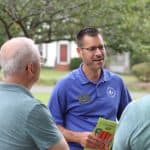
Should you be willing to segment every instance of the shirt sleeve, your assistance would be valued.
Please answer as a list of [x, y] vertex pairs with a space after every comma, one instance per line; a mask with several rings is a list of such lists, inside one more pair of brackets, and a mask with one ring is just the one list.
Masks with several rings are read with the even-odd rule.
[[64, 86], [64, 82], [62, 80], [58, 82], [55, 87], [51, 95], [48, 105], [48, 107], [57, 125], [58, 124], [64, 126], [65, 126], [65, 121], [64, 123], [65, 119], [67, 107], [66, 109], [67, 106], [66, 103], [67, 103], [66, 100], [67, 102], [67, 97], [65, 93], [67, 86], [68, 85]]
[[61, 133], [60, 133], [52, 119], [52, 117], [47, 108], [42, 104], [38, 104], [34, 106], [34, 107], [30, 112], [27, 119], [26, 124], [26, 128], [28, 135], [32, 138], [36, 145], [40, 150], [45, 150], [59, 142], [62, 137]]
[[132, 100], [129, 92], [127, 88], [124, 84], [122, 80], [122, 86], [120, 98], [120, 102], [118, 111], [117, 115], [117, 119], [119, 120], [121, 116], [121, 115], [125, 108]]
[[132, 103], [130, 103], [126, 108], [122, 115], [114, 137], [113, 150], [130, 150], [131, 148], [131, 146], [132, 142], [131, 143], [132, 136], [136, 130], [137, 126], [135, 123], [136, 121], [137, 123], [136, 110], [132, 107]]

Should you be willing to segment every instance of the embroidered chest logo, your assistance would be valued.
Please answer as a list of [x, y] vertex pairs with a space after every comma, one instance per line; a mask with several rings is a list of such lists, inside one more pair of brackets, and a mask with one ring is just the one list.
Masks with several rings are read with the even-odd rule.
[[90, 96], [86, 94], [84, 95], [82, 95], [78, 96], [78, 99], [80, 103], [84, 103], [90, 101]]
[[110, 87], [107, 87], [107, 91], [106, 92], [109, 97], [114, 98], [116, 96], [116, 92], [114, 88]]

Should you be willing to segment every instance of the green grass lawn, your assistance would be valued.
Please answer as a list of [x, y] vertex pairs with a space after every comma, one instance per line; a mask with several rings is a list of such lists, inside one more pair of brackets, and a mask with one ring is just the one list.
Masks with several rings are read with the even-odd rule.
[[121, 76], [128, 88], [131, 92], [145, 92], [150, 93], [150, 83], [144, 82], [139, 81], [135, 76], [131, 75], [121, 75]]
[[38, 82], [38, 84], [47, 85], [52, 85], [56, 84], [57, 80], [59, 79], [68, 73], [69, 72], [64, 71], [60, 71], [48, 68], [42, 68], [41, 71], [40, 78]]
[[121, 76], [125, 83], [128, 84], [138, 82], [138, 80], [135, 76], [131, 75], [125, 75], [121, 74]]
[[33, 95], [34, 96], [40, 101], [44, 104], [47, 105], [50, 95], [49, 92], [36, 92], [34, 93], [35, 92], [32, 93]]
[[[39, 80], [37, 84], [49, 86], [54, 86], [59, 79], [68, 73], [67, 71], [60, 71], [49, 68], [45, 68], [45, 67], [41, 69], [40, 79]], [[47, 105], [50, 95], [50, 93], [48, 92], [34, 92], [33, 95], [43, 103], [46, 105]]]

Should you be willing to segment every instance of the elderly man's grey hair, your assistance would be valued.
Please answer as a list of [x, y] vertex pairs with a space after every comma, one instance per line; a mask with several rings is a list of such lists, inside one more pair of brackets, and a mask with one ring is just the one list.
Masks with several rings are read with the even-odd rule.
[[33, 40], [30, 39], [25, 37], [15, 37], [17, 38], [13, 38], [2, 45], [0, 52], [0, 62], [4, 76], [5, 76], [13, 74], [20, 73], [24, 71], [27, 64], [32, 63], [39, 63], [40, 59], [40, 54], [38, 49]]

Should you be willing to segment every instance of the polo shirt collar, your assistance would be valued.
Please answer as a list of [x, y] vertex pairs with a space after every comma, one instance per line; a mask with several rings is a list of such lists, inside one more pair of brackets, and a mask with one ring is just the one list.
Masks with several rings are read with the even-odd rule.
[[19, 84], [9, 83], [4, 82], [0, 82], [0, 90], [8, 90], [15, 91], [19, 93], [20, 92], [24, 93], [30, 96], [31, 97], [33, 97], [30, 91], [25, 87]]
[[111, 71], [109, 71], [106, 69], [102, 69], [102, 72], [99, 82], [105, 82], [110, 80], [112, 76], [110, 72]]
[[81, 64], [78, 71], [78, 77], [81, 83], [82, 84], [86, 84], [92, 81], [89, 80], [88, 79], [84, 73], [82, 69], [82, 65], [84, 64]]
[[[81, 64], [79, 68], [78, 75], [79, 81], [80, 79], [81, 84], [94, 83], [92, 82], [87, 78], [82, 69], [82, 65], [84, 64]], [[104, 69], [102, 69], [102, 73], [100, 78], [98, 82], [96, 83], [98, 84], [104, 82], [105, 82], [111, 79], [111, 76], [108, 70]]]

